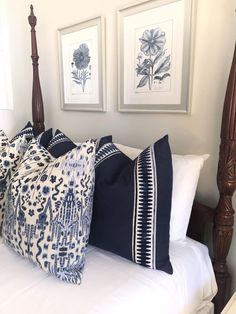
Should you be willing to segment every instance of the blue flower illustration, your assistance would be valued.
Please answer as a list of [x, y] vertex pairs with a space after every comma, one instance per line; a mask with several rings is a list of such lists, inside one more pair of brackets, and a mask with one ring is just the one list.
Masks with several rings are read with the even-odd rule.
[[81, 44], [78, 49], [75, 50], [73, 54], [73, 60], [76, 67], [76, 68], [80, 70], [83, 69], [87, 68], [88, 65], [90, 61], [89, 50], [88, 46], [85, 44]]
[[159, 50], [162, 50], [166, 42], [165, 33], [159, 28], [155, 28], [157, 29], [145, 30], [143, 34], [143, 36], [138, 40], [140, 40], [142, 44], [140, 50], [147, 55], [151, 55], [152, 56], [156, 55]]
[[83, 93], [85, 90], [86, 81], [91, 78], [91, 66], [90, 62], [91, 58], [89, 54], [89, 48], [87, 44], [83, 43], [84, 44], [80, 44], [79, 48], [73, 51], [73, 62], [71, 62], [72, 72], [71, 71], [73, 81], [77, 84], [81, 86]]
[[166, 55], [166, 50], [164, 49], [166, 42], [166, 34], [158, 26], [157, 28], [144, 31], [142, 37], [138, 39], [141, 43], [140, 50], [137, 57], [137, 65], [136, 70], [137, 76], [141, 76], [140, 80], [136, 88], [142, 88], [148, 84], [150, 91], [152, 88], [154, 81], [157, 81], [161, 84], [163, 80], [170, 76], [169, 70], [171, 66], [170, 55]]

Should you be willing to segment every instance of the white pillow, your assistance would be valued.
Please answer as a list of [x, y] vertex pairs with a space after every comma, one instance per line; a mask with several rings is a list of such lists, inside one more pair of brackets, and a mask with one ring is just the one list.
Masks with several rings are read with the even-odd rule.
[[[196, 191], [201, 168], [203, 167], [204, 162], [210, 155], [176, 155], [172, 154], [173, 172], [173, 181], [172, 204], [170, 224], [170, 241], [185, 240], [190, 217], [193, 203]], [[122, 152], [126, 154], [129, 158], [134, 159], [140, 154], [141, 150], [136, 148], [129, 147], [121, 144], [115, 144]]]

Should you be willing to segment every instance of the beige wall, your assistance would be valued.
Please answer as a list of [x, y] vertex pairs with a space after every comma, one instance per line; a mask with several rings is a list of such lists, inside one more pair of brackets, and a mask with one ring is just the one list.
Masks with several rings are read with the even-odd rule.
[[[15, 132], [23, 127], [27, 119], [31, 119], [31, 111], [30, 107], [31, 101], [31, 82], [30, 78], [31, 74], [31, 66], [29, 61], [30, 60], [24, 57], [30, 55], [29, 51], [30, 47], [29, 39], [25, 34], [28, 30], [27, 25], [25, 25], [25, 19], [28, 9], [28, 4], [23, 1], [19, 1], [19, 8], [16, 7], [16, 1], [0, 0], [2, 3], [6, 5], [6, 14], [7, 30], [9, 34], [9, 39], [11, 63], [12, 80], [13, 90], [13, 96], [14, 110], [0, 110], [0, 128], [5, 130], [9, 137], [13, 136]], [[27, 8], [24, 9], [25, 5]]]
[[[40, 57], [40, 71], [47, 124], [56, 128], [60, 128], [75, 140], [112, 133], [115, 141], [138, 147], [144, 147], [151, 143], [165, 133], [169, 134], [173, 153], [208, 153], [212, 155], [207, 162], [200, 179], [197, 198], [213, 206], [217, 204], [218, 196], [215, 177], [217, 168], [220, 125], [223, 103], [236, 35], [236, 16], [234, 11], [236, 7], [236, 0], [194, 0], [197, 8], [193, 78], [192, 109], [191, 115], [175, 114], [126, 114], [117, 112], [117, 59], [116, 14], [117, 9], [136, 2], [131, 0], [86, 0], [70, 0], [62, 1], [34, 0], [35, 12], [38, 17], [38, 45]], [[63, 112], [60, 107], [57, 38], [57, 29], [77, 23], [81, 21], [99, 15], [104, 15], [106, 19], [107, 58], [106, 62], [107, 80], [107, 113]], [[10, 128], [19, 128], [25, 120], [29, 118], [31, 85], [31, 72], [29, 30], [27, 23], [28, 8], [31, 1], [27, 0], [7, 0], [9, 19], [11, 50], [11, 57], [13, 66], [14, 110], [12, 114], [0, 112], [0, 124]], [[233, 272], [234, 289], [236, 289], [236, 231], [229, 259], [230, 268]], [[10, 117], [11, 126], [9, 127], [5, 117]]]

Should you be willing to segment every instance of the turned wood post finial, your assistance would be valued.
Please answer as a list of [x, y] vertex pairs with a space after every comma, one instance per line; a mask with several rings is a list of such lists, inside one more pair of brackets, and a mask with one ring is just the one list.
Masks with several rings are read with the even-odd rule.
[[33, 6], [31, 3], [30, 8], [30, 15], [28, 16], [28, 20], [31, 27], [31, 31], [34, 31], [35, 30], [36, 22], [37, 24], [37, 19], [35, 15], [34, 16]]
[[33, 69], [33, 79], [32, 100], [32, 110], [33, 122], [34, 126], [38, 133], [42, 133], [45, 129], [44, 122], [44, 109], [41, 89], [39, 76], [38, 63], [39, 58], [38, 53], [37, 47], [36, 32], [35, 27], [37, 22], [37, 18], [34, 14], [33, 7], [31, 4], [30, 9], [30, 14], [28, 18], [29, 23], [31, 27], [31, 44], [32, 56], [31, 54]]

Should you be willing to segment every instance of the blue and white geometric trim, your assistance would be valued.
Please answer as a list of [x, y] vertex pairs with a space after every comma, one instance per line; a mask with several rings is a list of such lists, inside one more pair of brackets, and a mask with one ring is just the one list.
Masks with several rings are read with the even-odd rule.
[[154, 156], [154, 147], [153, 145], [141, 153], [135, 162], [135, 169], [134, 174], [136, 177], [134, 180], [135, 187], [134, 188], [134, 199], [133, 222], [132, 252], [133, 260], [135, 263], [154, 269], [156, 268], [156, 231], [157, 209], [157, 194], [156, 190], [157, 184], [157, 177], [156, 164]]
[[50, 152], [50, 148], [51, 149], [55, 146], [59, 144], [65, 143], [69, 141], [68, 137], [67, 137], [62, 133], [58, 133], [60, 134], [56, 134], [50, 142], [47, 148]]
[[23, 137], [21, 136], [26, 136], [24, 137], [28, 140], [31, 140], [34, 136], [34, 132], [33, 127], [30, 122], [28, 122], [24, 129], [23, 129], [10, 141], [11, 143], [15, 141], [17, 139]]
[[106, 159], [112, 156], [117, 154], [121, 154], [121, 151], [112, 143], [108, 143], [104, 145], [99, 149], [99, 150], [96, 155], [95, 168], [102, 162]]
[[171, 150], [168, 141], [168, 136], [165, 136], [143, 151], [133, 160], [117, 149], [117, 147], [111, 143], [101, 146], [96, 154], [96, 184], [93, 208], [93, 219], [91, 227], [90, 240], [90, 244], [119, 255], [132, 261], [140, 265], [153, 269], [158, 269], [170, 274], [174, 272], [169, 257], [169, 232], [171, 205], [173, 173], [172, 168]]

